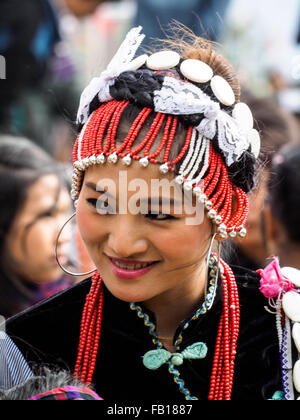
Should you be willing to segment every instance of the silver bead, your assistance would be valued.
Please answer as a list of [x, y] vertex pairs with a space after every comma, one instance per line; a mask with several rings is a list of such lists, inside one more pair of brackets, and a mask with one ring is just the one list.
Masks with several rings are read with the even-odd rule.
[[139, 162], [140, 166], [143, 167], [147, 167], [149, 165], [149, 161], [147, 157], [144, 157], [140, 159]]
[[91, 155], [93, 156], [89, 157], [89, 161], [90, 165], [95, 165], [97, 162], [96, 156], [95, 155]]
[[212, 208], [212, 202], [208, 200], [208, 201], [205, 202], [205, 207], [208, 211], [209, 210]]
[[127, 155], [122, 159], [122, 163], [127, 166], [128, 166], [132, 163], [132, 159], [129, 153], [128, 155]]
[[216, 215], [215, 219], [214, 220], [217, 225], [219, 225], [222, 221], [222, 219], [220, 215]]
[[200, 195], [198, 201], [203, 204], [205, 204], [207, 200], [207, 198], [205, 194], [203, 193], [201, 194]]
[[215, 218], [217, 213], [216, 212], [214, 209], [212, 209], [208, 211], [208, 215], [207, 213], [209, 219], [213, 219]]
[[71, 191], [71, 196], [72, 200], [76, 200], [77, 198], [77, 194], [78, 196], [77, 192], [77, 190], [76, 192], [73, 188]]
[[88, 168], [90, 164], [89, 161], [89, 157], [88, 159], [87, 157], [83, 159], [82, 162], [82, 166], [83, 170], [87, 169]]
[[242, 227], [238, 232], [238, 235], [243, 238], [246, 236], [247, 232], [246, 228]]
[[224, 231], [222, 232], [227, 232], [227, 228], [225, 224], [223, 223], [221, 223], [218, 228], [218, 232]]
[[192, 182], [186, 181], [188, 182], [184, 182], [183, 187], [185, 191], [191, 191], [193, 186]]
[[224, 231], [218, 233], [218, 234], [222, 239], [226, 239], [228, 236], [227, 232], [222, 232]]
[[111, 163], [115, 164], [118, 160], [118, 156], [116, 152], [113, 152], [113, 153], [109, 155], [107, 160], [108, 160], [109, 163]]
[[218, 235], [223, 239], [226, 239], [228, 236], [227, 232], [227, 228], [226, 228], [225, 224], [220, 224], [217, 230]]
[[233, 230], [229, 232], [229, 236], [232, 238], [235, 238], [237, 234], [235, 230]]
[[81, 162], [78, 160], [74, 162], [74, 172], [75, 170], [80, 171], [82, 168]]
[[74, 207], [77, 208], [78, 203], [78, 199], [75, 199], [74, 203]]
[[201, 193], [201, 191], [200, 187], [194, 187], [193, 189], [193, 193], [196, 197], [200, 197]]
[[163, 164], [162, 164], [159, 169], [162, 174], [165, 174], [169, 172], [169, 168], [167, 163]]
[[175, 179], [176, 183], [180, 185], [182, 185], [184, 181], [184, 179], [182, 175], [178, 175]]
[[96, 161], [97, 164], [101, 164], [105, 163], [106, 159], [105, 155], [103, 154], [105, 153], [101, 153], [101, 154], [97, 156]]

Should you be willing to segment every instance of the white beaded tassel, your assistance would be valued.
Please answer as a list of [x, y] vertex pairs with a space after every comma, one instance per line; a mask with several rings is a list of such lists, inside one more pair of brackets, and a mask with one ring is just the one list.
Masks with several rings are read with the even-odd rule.
[[186, 171], [186, 168], [188, 164], [195, 152], [194, 146], [195, 148], [195, 142], [197, 135], [197, 131], [194, 129], [193, 129], [190, 143], [188, 152], [179, 170], [179, 174], [176, 178], [176, 182], [180, 184], [184, 183], [183, 182], [184, 175]]
[[[203, 165], [200, 172], [197, 176], [197, 177], [192, 179], [191, 181], [196, 184], [199, 184], [206, 171], [208, 167], [209, 160], [210, 144], [210, 140], [205, 137], [203, 137], [202, 147], [199, 155], [197, 160], [196, 161], [194, 167], [189, 176], [192, 178], [199, 168], [200, 164], [203, 159]], [[204, 155], [204, 160], [203, 158]]]
[[206, 147], [206, 138], [200, 135], [198, 136], [201, 137], [201, 142], [199, 138], [198, 139], [198, 146], [190, 163], [187, 169], [185, 174], [187, 174], [188, 172], [187, 180], [186, 184], [193, 186], [194, 184], [198, 184], [196, 179], [193, 178], [194, 174], [199, 170], [199, 167], [203, 159], [204, 154]]
[[[183, 184], [183, 188], [187, 191], [191, 190], [195, 184], [198, 185], [201, 181], [208, 167], [210, 147], [210, 140], [203, 136], [195, 129], [193, 131], [189, 149], [187, 155], [182, 164], [179, 170], [179, 174], [176, 178], [176, 182], [179, 184]], [[202, 161], [202, 167], [200, 173], [194, 178], [194, 176], [198, 171]], [[199, 196], [200, 192], [199, 189], [200, 188], [196, 187], [196, 192]]]
[[196, 139], [196, 146], [193, 151], [193, 153], [188, 165], [187, 166], [184, 170], [182, 174], [190, 179], [191, 179], [193, 175], [190, 173], [193, 168], [195, 164], [195, 162], [200, 155], [201, 157], [201, 153], [203, 146], [203, 140], [202, 142], [203, 137], [198, 133], [197, 132]]

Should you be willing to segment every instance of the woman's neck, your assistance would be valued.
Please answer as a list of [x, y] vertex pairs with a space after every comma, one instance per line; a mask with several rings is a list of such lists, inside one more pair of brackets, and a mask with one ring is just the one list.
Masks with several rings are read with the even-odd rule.
[[185, 279], [176, 287], [156, 297], [145, 302], [143, 302], [145, 306], [155, 314], [156, 320], [156, 331], [160, 340], [169, 351], [174, 351], [172, 341], [179, 324], [193, 313], [198, 306], [203, 296], [206, 283], [206, 265], [205, 262], [198, 270], [193, 272], [189, 277]]

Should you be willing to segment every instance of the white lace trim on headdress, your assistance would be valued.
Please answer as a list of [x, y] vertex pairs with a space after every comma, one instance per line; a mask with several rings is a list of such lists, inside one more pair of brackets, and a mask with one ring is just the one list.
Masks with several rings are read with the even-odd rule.
[[145, 36], [144, 34], [140, 34], [142, 27], [140, 26], [130, 30], [114, 56], [104, 71], [97, 77], [93, 78], [89, 84], [82, 93], [80, 100], [77, 116], [77, 123], [83, 124], [87, 121], [89, 113], [89, 108], [90, 104], [97, 94], [100, 102], [105, 102], [111, 100], [112, 98], [109, 92], [110, 86], [114, 84], [115, 78], [125, 71], [135, 55], [137, 50], [142, 42]]
[[199, 133], [209, 139], [213, 139], [217, 133], [218, 146], [222, 151], [228, 166], [232, 165], [249, 147], [249, 142], [242, 129], [234, 118], [220, 108], [220, 104], [214, 101], [199, 88], [193, 84], [184, 82], [171, 77], [165, 77], [163, 84], [161, 89], [154, 92], [154, 101], [155, 111], [175, 115], [204, 114], [204, 118], [196, 128]]

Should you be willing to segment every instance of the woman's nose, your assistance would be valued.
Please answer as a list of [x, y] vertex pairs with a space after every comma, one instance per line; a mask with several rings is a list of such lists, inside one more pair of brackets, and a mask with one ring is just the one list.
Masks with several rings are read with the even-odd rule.
[[143, 254], [147, 251], [148, 247], [148, 242], [142, 229], [139, 229], [138, 225], [131, 219], [136, 216], [126, 215], [118, 215], [114, 221], [109, 231], [108, 240], [108, 246], [113, 255], [117, 257], [121, 257], [125, 258], [134, 257]]

